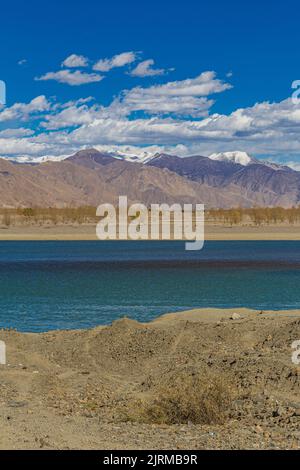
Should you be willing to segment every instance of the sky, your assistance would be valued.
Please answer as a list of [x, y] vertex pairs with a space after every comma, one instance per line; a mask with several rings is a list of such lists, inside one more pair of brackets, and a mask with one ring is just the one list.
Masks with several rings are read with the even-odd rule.
[[0, 53], [0, 78], [6, 85], [6, 103], [0, 106], [0, 156], [33, 159], [45, 156], [67, 156], [82, 148], [93, 146], [100, 149], [139, 152], [163, 151], [180, 155], [205, 155], [226, 151], [245, 151], [256, 157], [286, 163], [300, 170], [300, 103], [297, 92], [300, 88], [299, 49], [300, 38], [299, 17], [300, 8], [296, 1], [274, 2], [264, 0], [248, 2], [186, 0], [182, 2], [153, 0], [149, 2], [112, 0], [105, 2], [90, 0], [44, 2], [11, 0], [1, 4]]

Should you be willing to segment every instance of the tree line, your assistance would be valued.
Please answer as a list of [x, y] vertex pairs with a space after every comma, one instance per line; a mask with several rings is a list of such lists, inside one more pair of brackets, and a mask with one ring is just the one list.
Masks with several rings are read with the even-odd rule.
[[0, 208], [0, 222], [2, 220], [2, 225], [6, 226], [15, 225], [30, 225], [34, 224], [39, 225], [45, 225], [49, 224], [53, 225], [62, 224], [78, 224], [91, 223], [96, 221], [96, 208], [91, 206], [81, 206], [83, 207], [71, 208], [30, 208], [32, 207], [24, 208]]
[[222, 223], [231, 225], [248, 224], [259, 226], [260, 225], [281, 224], [285, 223], [292, 224], [300, 223], [300, 207], [285, 208], [281, 207], [269, 207], [263, 208], [255, 207], [253, 208], [243, 208], [221, 209], [214, 209], [206, 211], [206, 220], [209, 221]]
[[[96, 207], [90, 206], [81, 206], [83, 207], [65, 208], [55, 208], [51, 207], [47, 208], [0, 208], [0, 223], [8, 228], [11, 225], [30, 225], [35, 224], [39, 225], [78, 224], [96, 223], [99, 219], [96, 215]], [[254, 207], [256, 208], [209, 209], [205, 211], [206, 222], [216, 223], [220, 223], [233, 226], [241, 224], [245, 225], [249, 224], [258, 226], [261, 225], [280, 224], [285, 223], [292, 224], [296, 224], [300, 223], [300, 207], [284, 208], [280, 207], [264, 208]]]

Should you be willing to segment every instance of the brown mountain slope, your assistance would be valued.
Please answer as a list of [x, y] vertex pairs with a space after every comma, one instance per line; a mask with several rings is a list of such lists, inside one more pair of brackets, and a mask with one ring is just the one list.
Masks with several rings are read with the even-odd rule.
[[47, 162], [36, 165], [16, 164], [0, 158], [0, 207], [61, 207], [68, 206], [97, 205], [104, 202], [111, 202], [116, 203], [119, 195], [127, 195], [129, 202], [139, 201], [148, 205], [152, 203], [172, 203], [177, 202], [182, 204], [186, 202], [203, 203], [210, 207], [236, 205], [235, 196], [224, 190], [217, 191], [207, 185], [190, 181], [166, 169], [160, 169], [153, 167], [147, 167], [141, 164], [119, 161], [112, 158], [111, 164], [83, 165], [70, 159], [59, 162]]
[[153, 164], [146, 165], [116, 159], [109, 155], [100, 153], [95, 148], [79, 152], [66, 160], [36, 164], [19, 164], [0, 158], [0, 207], [69, 207], [87, 205], [96, 206], [105, 202], [117, 203], [119, 195], [127, 195], [129, 202], [142, 202], [148, 206], [152, 203], [204, 203], [207, 208], [217, 208], [263, 206], [277, 206], [290, 207], [299, 203], [300, 197], [300, 174], [291, 170], [276, 171], [264, 165], [253, 164], [247, 167], [221, 162], [213, 162], [205, 157], [177, 158], [179, 157], [162, 156], [154, 160]]
[[286, 166], [258, 160], [251, 158], [250, 164], [244, 165], [230, 161], [214, 160], [201, 156], [193, 156], [184, 158], [180, 158], [172, 155], [160, 154], [146, 164], [162, 169], [166, 168], [192, 181], [209, 185], [218, 191], [225, 190], [230, 194], [236, 194], [236, 200], [240, 205], [263, 206], [275, 206], [290, 207], [294, 205], [298, 205], [300, 201], [300, 172], [293, 170]]

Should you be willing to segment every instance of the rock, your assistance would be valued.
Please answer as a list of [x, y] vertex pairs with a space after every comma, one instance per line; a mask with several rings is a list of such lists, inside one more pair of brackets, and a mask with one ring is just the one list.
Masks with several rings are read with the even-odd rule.
[[8, 405], [8, 407], [20, 408], [23, 407], [28, 406], [28, 402], [24, 401], [20, 401], [10, 400], [7, 405]]
[[230, 319], [233, 320], [237, 320], [241, 318], [241, 315], [235, 312], [231, 315]]

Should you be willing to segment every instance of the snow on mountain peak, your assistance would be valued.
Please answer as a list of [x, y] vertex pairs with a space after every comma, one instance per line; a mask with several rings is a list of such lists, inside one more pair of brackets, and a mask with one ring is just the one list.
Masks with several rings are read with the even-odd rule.
[[160, 148], [156, 146], [150, 146], [145, 149], [145, 148], [133, 146], [118, 146], [96, 145], [95, 148], [97, 150], [108, 154], [115, 158], [120, 160], [124, 160], [129, 162], [146, 163], [152, 159], [156, 155]]
[[210, 159], [220, 161], [228, 161], [239, 164], [245, 166], [249, 164], [254, 162], [254, 158], [253, 160], [246, 152], [238, 151], [234, 151], [232, 152], [228, 152], [214, 153], [209, 156]]

